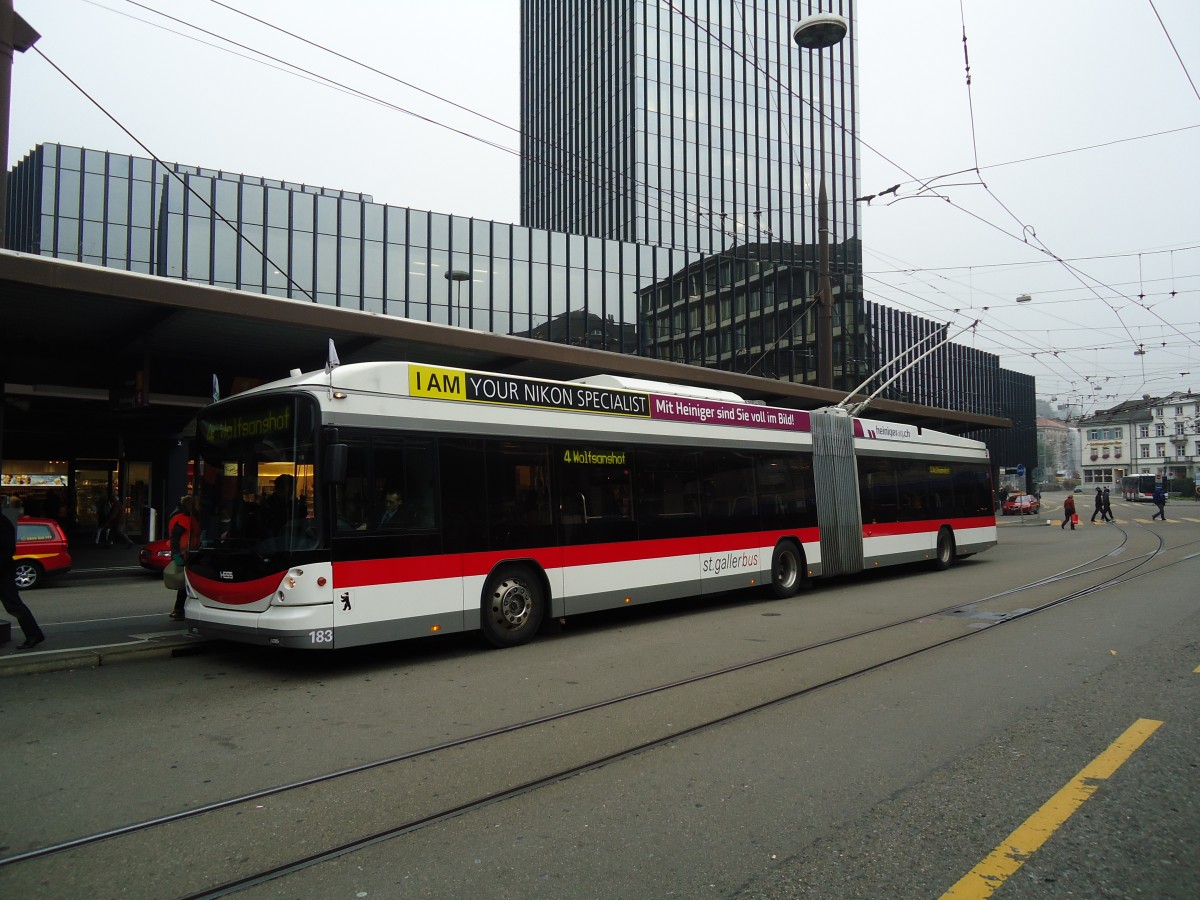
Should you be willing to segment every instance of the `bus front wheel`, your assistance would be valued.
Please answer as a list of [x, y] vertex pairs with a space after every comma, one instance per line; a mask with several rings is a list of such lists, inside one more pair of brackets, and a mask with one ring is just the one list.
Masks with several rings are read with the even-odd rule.
[[775, 548], [772, 558], [770, 591], [775, 598], [784, 599], [794, 596], [800, 588], [803, 578], [803, 558], [801, 552], [793, 541], [781, 541]]
[[538, 579], [527, 569], [514, 567], [498, 570], [488, 580], [484, 589], [481, 610], [481, 630], [485, 639], [495, 647], [504, 648], [526, 643], [535, 635], [545, 615], [546, 603], [544, 591]]
[[949, 569], [954, 563], [956, 559], [956, 548], [952, 530], [944, 525], [939, 531], [937, 541], [936, 555], [934, 561], [935, 568], [939, 570]]

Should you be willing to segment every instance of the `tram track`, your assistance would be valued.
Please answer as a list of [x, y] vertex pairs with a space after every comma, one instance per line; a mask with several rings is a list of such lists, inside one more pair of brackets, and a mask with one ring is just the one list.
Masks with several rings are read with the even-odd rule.
[[[100, 854], [136, 858], [143, 840], [155, 847], [162, 832], [179, 832], [171, 841], [195, 845], [197, 834], [213, 830], [230, 836], [215, 849], [226, 857], [210, 867], [195, 867], [211, 885], [197, 890], [179, 884], [155, 885], [154, 897], [167, 893], [191, 897], [224, 896], [487, 807], [695, 735], [980, 634], [994, 626], [1022, 619], [1146, 575], [1145, 566], [1170, 551], [1160, 534], [1152, 551], [1115, 561], [1113, 555], [1127, 546], [1130, 536], [1125, 530], [1119, 547], [1060, 572], [994, 594], [946, 606], [610, 698], [381, 759], [16, 854], [0, 860], [0, 879], [17, 868], [47, 866], [58, 869]], [[372, 793], [389, 798], [384, 812], [355, 818], [356, 833], [350, 838], [323, 837], [319, 849], [252, 865], [228, 852], [254, 830], [293, 824], [314, 808], [326, 808], [330, 788], [369, 806]], [[961, 623], [933, 640], [914, 626], [942, 617], [947, 623], [960, 611], [1099, 574], [1102, 579], [994, 619], [984, 627], [961, 630]], [[565, 726], [589, 737], [571, 744], [574, 752], [553, 756], [563, 764], [512, 772], [506, 782], [495, 785], [496, 768], [487, 761], [551, 744], [555, 731], [561, 745]], [[856, 646], [907, 629], [908, 645], [841, 670], [827, 658], [824, 678], [811, 676], [809, 659], [854, 642]], [[468, 777], [460, 787], [431, 795], [418, 786], [437, 782], [437, 771], [448, 757], [456, 771], [482, 771], [478, 786]], [[643, 707], [617, 735], [604, 726], [614, 709]], [[716, 704], [700, 690], [718, 680], [730, 698]], [[415, 810], [397, 823], [393, 806]], [[271, 806], [270, 815], [253, 814]], [[679, 716], [681, 708], [695, 714]]]

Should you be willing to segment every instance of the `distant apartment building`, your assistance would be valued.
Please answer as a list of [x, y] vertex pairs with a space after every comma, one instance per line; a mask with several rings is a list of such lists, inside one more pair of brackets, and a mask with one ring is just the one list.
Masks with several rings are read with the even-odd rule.
[[1151, 401], [1149, 422], [1139, 423], [1135, 447], [1140, 471], [1151, 472], [1169, 481], [1179, 481], [1197, 478], [1200, 459], [1200, 399], [1189, 391], [1176, 393]]
[[1138, 434], [1149, 434], [1152, 418], [1150, 410], [1151, 398], [1147, 396], [1138, 400], [1128, 401], [1106, 410], [1102, 410], [1080, 419], [1078, 425], [1081, 441], [1080, 473], [1083, 484], [1118, 485], [1124, 475], [1146, 470], [1138, 465]]

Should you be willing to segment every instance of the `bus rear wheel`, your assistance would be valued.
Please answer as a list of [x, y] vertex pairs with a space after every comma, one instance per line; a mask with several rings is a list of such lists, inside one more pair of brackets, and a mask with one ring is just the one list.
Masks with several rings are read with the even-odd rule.
[[535, 635], [545, 615], [546, 603], [544, 591], [536, 577], [528, 569], [512, 567], [496, 571], [488, 580], [483, 591], [481, 611], [481, 630], [486, 640], [495, 647], [504, 648], [526, 643]]
[[949, 569], [956, 562], [956, 550], [955, 541], [951, 529], [944, 525], [938, 532], [936, 555], [934, 561], [934, 567], [939, 570]]
[[775, 598], [784, 599], [794, 596], [800, 588], [803, 578], [803, 557], [797, 545], [791, 541], [781, 541], [774, 550], [772, 558], [770, 592]]

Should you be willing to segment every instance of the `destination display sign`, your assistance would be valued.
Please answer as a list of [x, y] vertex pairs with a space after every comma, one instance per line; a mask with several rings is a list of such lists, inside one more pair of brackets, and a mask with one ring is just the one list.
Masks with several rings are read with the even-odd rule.
[[222, 443], [250, 438], [260, 438], [289, 433], [292, 427], [292, 407], [288, 405], [254, 414], [229, 416], [219, 419], [201, 419], [200, 425], [207, 440], [212, 443]]
[[587, 385], [567, 384], [438, 367], [409, 365], [409, 392], [415, 397], [573, 411], [681, 422], [719, 424], [741, 427], [804, 431], [811, 430], [807, 412], [770, 407], [633, 391], [617, 390]]

